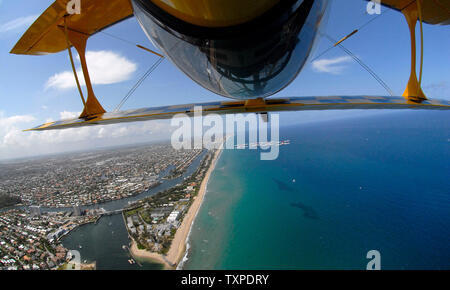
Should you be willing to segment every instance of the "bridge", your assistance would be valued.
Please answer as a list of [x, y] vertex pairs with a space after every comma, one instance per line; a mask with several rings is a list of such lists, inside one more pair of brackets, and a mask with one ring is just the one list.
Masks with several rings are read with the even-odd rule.
[[99, 215], [103, 216], [109, 216], [113, 215], [120, 214], [125, 210], [123, 209], [117, 209], [119, 210], [110, 211], [106, 211], [103, 213]]

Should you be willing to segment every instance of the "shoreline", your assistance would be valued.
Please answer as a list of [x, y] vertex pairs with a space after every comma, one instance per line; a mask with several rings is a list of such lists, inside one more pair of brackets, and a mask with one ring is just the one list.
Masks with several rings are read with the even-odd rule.
[[138, 249], [136, 243], [133, 238], [130, 250], [131, 255], [139, 258], [148, 259], [161, 264], [164, 265], [164, 269], [176, 269], [176, 268], [185, 255], [187, 240], [191, 231], [191, 228], [200, 209], [207, 191], [207, 187], [210, 177], [216, 166], [218, 160], [224, 148], [217, 149], [210, 165], [202, 181], [198, 194], [190, 207], [183, 220], [181, 225], [177, 230], [167, 255], [165, 255], [145, 250]]
[[134, 239], [131, 238], [131, 246], [129, 249], [130, 253], [133, 258], [137, 260], [141, 259], [148, 260], [152, 262], [155, 262], [164, 266], [163, 270], [167, 270], [174, 269], [174, 266], [170, 265], [163, 255], [158, 253], [152, 252], [145, 250], [138, 249], [137, 244]]

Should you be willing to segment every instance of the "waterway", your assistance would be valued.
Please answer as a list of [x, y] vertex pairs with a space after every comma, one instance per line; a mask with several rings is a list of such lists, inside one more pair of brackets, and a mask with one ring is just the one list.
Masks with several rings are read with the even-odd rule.
[[[162, 269], [162, 265], [150, 261], [140, 260], [133, 264], [128, 263], [131, 257], [127, 248], [129, 241], [128, 235], [121, 213], [116, 215], [104, 216], [96, 223], [87, 224], [79, 227], [68, 234], [61, 241], [63, 246], [71, 250], [76, 250], [80, 252], [82, 262], [90, 263], [95, 261], [98, 270], [112, 269], [129, 270], [151, 270]], [[83, 210], [88, 209], [103, 208], [108, 211], [120, 210], [127, 206], [131, 203], [156, 194], [182, 183], [184, 179], [192, 175], [199, 166], [207, 151], [204, 151], [190, 164], [182, 175], [173, 179], [163, 179], [168, 176], [174, 167], [170, 166], [160, 174], [161, 184], [142, 193], [135, 196], [96, 205], [86, 206], [79, 207]], [[46, 208], [42, 207], [41, 212], [73, 211], [73, 208]], [[18, 209], [26, 209], [26, 206], [18, 206], [1, 209], [3, 211], [15, 208]]]

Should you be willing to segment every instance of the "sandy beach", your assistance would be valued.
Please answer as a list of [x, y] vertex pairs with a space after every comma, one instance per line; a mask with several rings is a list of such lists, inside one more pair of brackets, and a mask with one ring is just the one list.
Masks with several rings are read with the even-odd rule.
[[138, 249], [137, 244], [133, 238], [131, 246], [130, 251], [132, 255], [135, 259], [139, 259], [150, 260], [161, 264], [164, 265], [164, 269], [173, 269], [174, 267], [170, 264], [168, 262], [164, 257], [164, 256], [158, 253], [152, 252], [145, 250]]
[[198, 193], [184, 218], [180, 227], [178, 228], [169, 250], [166, 256], [145, 250], [138, 249], [135, 241], [133, 239], [130, 250], [132, 255], [137, 258], [149, 259], [164, 265], [166, 269], [175, 269], [178, 264], [185, 254], [186, 246], [186, 240], [189, 234], [192, 225], [202, 204], [207, 190], [207, 186], [210, 176], [214, 169], [222, 151], [223, 148], [216, 150], [214, 157], [208, 170], [202, 182]]

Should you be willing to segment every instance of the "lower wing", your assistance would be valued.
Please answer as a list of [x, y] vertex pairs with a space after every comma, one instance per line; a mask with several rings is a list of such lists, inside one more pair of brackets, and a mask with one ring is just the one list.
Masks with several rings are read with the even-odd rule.
[[96, 115], [89, 118], [82, 119], [78, 118], [47, 123], [25, 131], [38, 131], [73, 128], [87, 126], [112, 124], [126, 122], [131, 122], [171, 118], [178, 114], [184, 114], [192, 117], [197, 107], [201, 107], [203, 115], [213, 114], [259, 113], [289, 111], [326, 110], [369, 109], [416, 109], [439, 110], [450, 110], [450, 101], [442, 100], [428, 100], [417, 103], [408, 101], [403, 97], [360, 96], [332, 96], [330, 97], [292, 97], [280, 99], [267, 99], [259, 102], [233, 101], [216, 102], [180, 105], [146, 108], [116, 112], [112, 112]]

